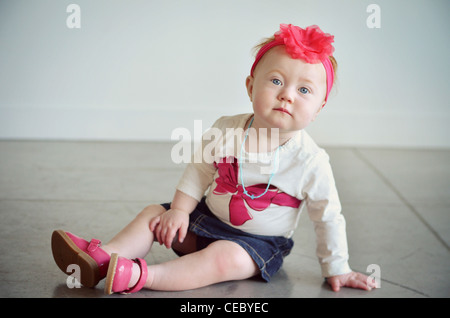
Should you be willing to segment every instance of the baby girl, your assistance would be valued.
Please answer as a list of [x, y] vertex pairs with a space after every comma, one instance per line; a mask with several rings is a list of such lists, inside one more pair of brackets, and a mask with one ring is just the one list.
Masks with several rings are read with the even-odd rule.
[[[52, 251], [56, 263], [64, 273], [70, 264], [78, 264], [81, 271], [80, 281], [83, 285], [93, 287], [106, 276], [105, 293], [133, 293], [143, 288], [170, 291], [193, 289], [224, 281], [241, 280], [256, 276], [267, 282], [279, 271], [285, 258], [293, 247], [292, 236], [304, 207], [313, 222], [317, 239], [317, 255], [323, 276], [335, 292], [344, 286], [369, 290], [376, 285], [363, 274], [352, 271], [349, 265], [345, 224], [328, 156], [324, 150], [318, 147], [304, 129], [315, 119], [326, 103], [333, 85], [337, 64], [332, 54], [334, 37], [321, 31], [316, 25], [305, 28], [282, 24], [279, 31], [257, 47], [258, 51], [246, 83], [247, 92], [253, 107], [253, 113], [219, 118], [213, 125], [214, 138], [206, 131], [199, 152], [206, 153], [210, 159], [188, 163], [171, 202], [147, 207], [106, 245], [94, 239], [89, 242], [68, 232], [57, 230], [52, 234]], [[164, 263], [148, 265], [143, 258], [148, 254], [154, 241], [173, 249], [180, 257]]]

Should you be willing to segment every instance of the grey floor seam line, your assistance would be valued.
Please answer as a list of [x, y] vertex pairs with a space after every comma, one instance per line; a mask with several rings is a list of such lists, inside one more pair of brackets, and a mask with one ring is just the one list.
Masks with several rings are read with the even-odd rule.
[[[421, 295], [425, 297], [429, 297], [431, 296], [421, 291], [405, 285], [384, 278], [380, 278], [382, 284], [384, 282], [392, 285], [397, 286], [404, 289], [414, 292]], [[353, 267], [352, 266], [352, 270], [358, 272], [366, 274], [368, 273], [360, 270], [360, 269]]]
[[388, 280], [381, 278], [381, 282], [383, 282], [391, 284], [407, 290], [409, 290], [416, 293], [429, 298], [431, 296], [423, 292], [413, 288], [409, 287], [405, 285], [401, 284]]
[[353, 148], [353, 151], [357, 157], [361, 159], [365, 163], [367, 164], [370, 169], [374, 171], [377, 175], [396, 195], [420, 221], [435, 237], [449, 252], [450, 248], [447, 244], [441, 237], [433, 228], [420, 214], [414, 207], [401, 193], [389, 180], [389, 179], [385, 177], [383, 173], [364, 156], [357, 148]]

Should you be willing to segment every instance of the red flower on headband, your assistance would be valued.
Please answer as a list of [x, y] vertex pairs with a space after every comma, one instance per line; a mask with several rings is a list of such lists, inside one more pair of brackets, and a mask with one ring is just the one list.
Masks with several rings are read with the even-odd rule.
[[295, 59], [301, 59], [308, 63], [318, 63], [329, 56], [331, 56], [334, 51], [332, 44], [334, 41], [334, 36], [324, 33], [317, 25], [310, 26], [305, 29], [289, 24], [280, 24], [280, 31], [275, 33], [275, 40], [283, 40], [286, 47], [286, 50], [291, 57]]

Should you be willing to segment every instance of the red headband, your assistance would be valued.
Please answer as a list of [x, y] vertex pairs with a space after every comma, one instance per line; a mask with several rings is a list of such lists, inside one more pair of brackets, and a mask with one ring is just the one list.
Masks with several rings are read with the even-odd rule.
[[276, 46], [285, 44], [287, 53], [294, 59], [301, 59], [308, 63], [313, 64], [321, 62], [324, 67], [326, 72], [327, 90], [325, 100], [326, 103], [334, 81], [334, 72], [332, 64], [329, 58], [334, 51], [334, 47], [330, 44], [334, 42], [334, 36], [324, 33], [318, 26], [314, 25], [303, 29], [297, 26], [293, 26], [292, 24], [280, 24], [280, 30], [274, 34], [275, 39], [261, 47], [257, 54], [251, 70], [251, 76], [253, 76], [254, 70], [259, 61], [267, 51]]

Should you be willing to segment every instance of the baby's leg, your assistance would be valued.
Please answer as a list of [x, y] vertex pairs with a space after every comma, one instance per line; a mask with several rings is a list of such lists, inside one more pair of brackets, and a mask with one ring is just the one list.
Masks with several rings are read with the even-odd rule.
[[149, 224], [152, 219], [166, 211], [163, 206], [155, 204], [147, 207], [135, 217], [135, 219], [130, 223], [115, 236], [114, 236], [112, 240], [102, 247], [107, 253], [118, 253], [120, 256], [132, 259], [137, 258], [144, 258], [149, 252], [154, 240], [154, 236], [152, 231], [150, 231]]
[[148, 278], [145, 287], [153, 290], [176, 291], [193, 289], [225, 281], [247, 279], [259, 273], [259, 268], [248, 253], [240, 246], [236, 243], [230, 241], [220, 240], [212, 243], [204, 249], [161, 264], [148, 266]]

